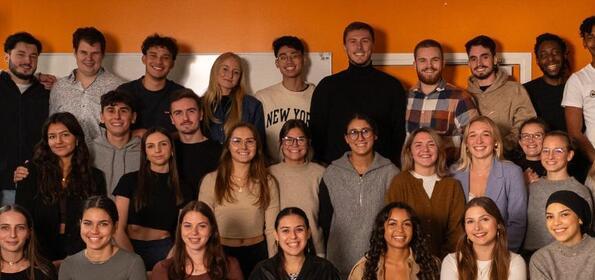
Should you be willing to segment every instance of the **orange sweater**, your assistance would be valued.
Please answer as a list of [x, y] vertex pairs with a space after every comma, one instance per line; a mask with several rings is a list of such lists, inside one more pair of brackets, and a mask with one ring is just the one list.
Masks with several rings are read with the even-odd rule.
[[415, 178], [409, 171], [404, 171], [394, 177], [385, 197], [386, 203], [395, 202], [402, 202], [406, 203], [412, 207], [421, 221], [422, 228], [428, 239], [432, 253], [437, 257], [442, 258], [449, 253], [455, 251], [455, 247], [459, 237], [463, 234], [463, 230], [459, 223], [464, 214], [465, 197], [461, 185], [457, 180], [451, 177], [440, 178], [436, 183], [430, 199], [423, 187], [423, 180]]

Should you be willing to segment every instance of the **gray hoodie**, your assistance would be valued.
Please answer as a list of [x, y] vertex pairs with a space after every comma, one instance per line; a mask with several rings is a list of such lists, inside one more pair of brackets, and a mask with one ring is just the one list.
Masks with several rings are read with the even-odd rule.
[[110, 198], [114, 198], [112, 194], [121, 176], [127, 173], [138, 171], [140, 166], [141, 144], [140, 138], [136, 137], [132, 137], [126, 145], [121, 150], [109, 143], [104, 130], [103, 129], [99, 137], [89, 144], [89, 148], [92, 158], [93, 165], [104, 173], [106, 181], [107, 193]]
[[347, 152], [340, 158], [332, 162], [323, 175], [323, 180], [327, 187], [331, 202], [334, 208], [327, 245], [327, 257], [340, 271], [342, 279], [346, 279], [352, 268], [368, 249], [370, 236], [374, 223], [375, 217], [384, 205], [384, 197], [394, 176], [398, 174], [399, 169], [387, 159], [376, 153], [369, 169], [361, 177], [349, 162], [348, 155], [352, 152]]

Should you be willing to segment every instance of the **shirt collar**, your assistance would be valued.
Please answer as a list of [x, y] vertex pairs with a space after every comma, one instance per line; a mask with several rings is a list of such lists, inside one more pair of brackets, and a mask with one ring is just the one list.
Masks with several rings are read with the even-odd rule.
[[[78, 69], [79, 68], [74, 68], [70, 74], [69, 73], [68, 79], [70, 82], [75, 83], [77, 82], [76, 76], [76, 72]], [[96, 79], [102, 75], [105, 71], [103, 67], [100, 67], [100, 68], [96, 76]]]
[[[441, 92], [445, 90], [446, 88], [447, 83], [446, 82], [442, 77], [439, 81], [437, 86], [434, 91], [429, 94], [431, 94], [437, 92]], [[411, 90], [412, 92], [417, 93], [423, 93], [421, 90], [421, 84], [419, 80]]]

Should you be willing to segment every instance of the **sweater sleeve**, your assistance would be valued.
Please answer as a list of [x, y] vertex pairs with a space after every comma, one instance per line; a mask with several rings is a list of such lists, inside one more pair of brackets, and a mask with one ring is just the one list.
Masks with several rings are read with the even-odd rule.
[[[171, 259], [165, 259], [167, 260], [158, 261], [160, 262], [156, 263], [152, 270], [151, 275], [151, 280], [168, 280], [168, 274], [167, 272], [168, 268], [168, 264], [171, 265]], [[144, 271], [144, 267], [143, 265], [143, 269]]]
[[531, 280], [553, 280], [553, 278], [549, 275], [547, 266], [548, 266], [544, 261], [540, 252], [542, 249], [538, 251], [531, 257], [531, 259], [529, 265], [530, 274]]
[[442, 280], [446, 280], [459, 279], [459, 278], [456, 259], [456, 254], [454, 253], [450, 253], [452, 254], [447, 255], [444, 259], [441, 266], [440, 279]]
[[526, 280], [527, 278], [527, 268], [524, 260], [521, 256], [517, 254], [511, 253], [510, 268], [508, 280]]
[[276, 252], [275, 240], [274, 235], [275, 229], [274, 225], [276, 217], [280, 210], [280, 205], [279, 192], [277, 184], [275, 179], [271, 177], [268, 183], [269, 190], [270, 196], [270, 202], [268, 206], [265, 211], [265, 233], [267, 244], [269, 258], [270, 257], [274, 256]]
[[73, 264], [70, 263], [68, 258], [67, 258], [60, 264], [58, 279], [62, 280], [66, 280], [75, 279], [73, 276], [73, 273], [71, 268]]
[[456, 246], [459, 239], [463, 234], [463, 230], [460, 225], [460, 220], [464, 215], [465, 201], [465, 197], [462, 188], [460, 184], [457, 180], [453, 180], [454, 184], [450, 186], [453, 188], [452, 194], [453, 192], [451, 208], [449, 212], [447, 232], [446, 239], [446, 246], [443, 247], [443, 253], [446, 254], [454, 252], [456, 250]]
[[29, 213], [33, 213], [35, 205], [34, 198], [37, 192], [37, 173], [33, 165], [26, 166], [29, 170], [29, 176], [27, 177], [17, 184], [15, 203], [23, 207], [29, 211]]
[[147, 278], [147, 272], [146, 274], [144, 263], [141, 257], [135, 254], [134, 259], [129, 268], [129, 280], [146, 280]]
[[508, 215], [507, 227], [508, 235], [509, 247], [511, 251], [517, 251], [520, 247], [524, 237], [526, 229], [527, 217], [527, 193], [523, 178], [523, 174], [519, 166], [513, 165], [507, 174], [506, 192], [508, 197], [508, 203], [507, 207]]
[[214, 211], [214, 208], [216, 200], [214, 190], [215, 185], [216, 171], [214, 171], [204, 176], [201, 183], [198, 199], [199, 200], [205, 203]]
[[329, 103], [328, 105], [329, 86], [330, 88], [327, 78], [325, 78], [317, 85], [313, 93], [310, 109], [310, 117], [309, 124], [312, 134], [312, 146], [314, 150], [314, 159], [323, 163], [324, 155], [324, 148], [327, 140], [326, 137], [327, 122], [328, 120], [327, 115]]
[[385, 195], [385, 203], [388, 204], [388, 203], [402, 201], [403, 199], [399, 186], [399, 177], [398, 175], [393, 178], [387, 191]]
[[327, 187], [323, 178], [320, 184], [318, 196], [319, 200], [319, 217], [318, 222], [324, 234], [324, 244], [326, 245], [328, 242], [328, 235], [329, 237], [331, 223], [334, 210]]

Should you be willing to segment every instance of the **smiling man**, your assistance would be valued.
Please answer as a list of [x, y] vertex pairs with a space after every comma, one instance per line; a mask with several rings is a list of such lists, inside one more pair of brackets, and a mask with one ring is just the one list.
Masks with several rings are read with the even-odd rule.
[[4, 44], [5, 59], [9, 67], [9, 71], [0, 71], [0, 132], [0, 142], [3, 146], [0, 150], [0, 188], [3, 194], [0, 205], [14, 204], [15, 186], [12, 180], [13, 172], [18, 165], [22, 165], [25, 161], [31, 159], [34, 145], [41, 139], [41, 128], [48, 115], [48, 107], [49, 93], [34, 76], [37, 66], [38, 57], [42, 50], [41, 42], [28, 33], [20, 32], [8, 36]]
[[178, 47], [176, 41], [172, 38], [153, 34], [145, 39], [142, 44], [142, 61], [145, 66], [145, 75], [136, 80], [121, 85], [118, 89], [129, 92], [136, 98], [139, 106], [137, 120], [135, 127], [136, 130], [135, 135], [142, 135], [145, 129], [154, 126], [159, 126], [171, 132], [175, 131], [174, 127], [171, 123], [169, 116], [169, 100], [171, 93], [184, 87], [166, 78], [172, 69], [173, 69], [178, 52]]
[[292, 36], [284, 36], [277, 39], [273, 42], [273, 48], [276, 59], [275, 64], [282, 76], [281, 82], [259, 91], [255, 93], [255, 97], [262, 103], [265, 117], [265, 126], [268, 155], [274, 164], [280, 161], [279, 137], [279, 132], [286, 121], [293, 119], [300, 119], [307, 123], [309, 122], [310, 114], [310, 105], [315, 86], [313, 84], [306, 82], [303, 74], [304, 60], [304, 46], [302, 42], [299, 38]]
[[102, 67], [102, 62], [105, 54], [106, 46], [106, 41], [104, 36], [100, 31], [93, 27], [83, 27], [77, 29], [73, 34], [73, 45], [77, 66], [70, 75], [59, 79], [53, 87], [50, 96], [50, 114], [66, 111], [71, 113], [76, 117], [84, 131], [86, 143], [89, 143], [100, 134], [99, 123], [100, 109], [100, 100], [101, 96], [122, 84], [123, 80], [110, 73]]
[[112, 193], [116, 186], [121, 176], [127, 173], [137, 171], [140, 166], [141, 143], [140, 138], [132, 136], [131, 131], [131, 126], [136, 122], [136, 116], [135, 103], [133, 98], [130, 94], [116, 90], [107, 93], [101, 97], [101, 113], [100, 117], [101, 123], [105, 128], [100, 135], [89, 144], [89, 150], [91, 154], [94, 166], [102, 171], [105, 176], [108, 196], [113, 199]]
[[315, 153], [315, 159], [328, 164], [337, 159], [349, 149], [344, 139], [344, 128], [355, 113], [360, 113], [370, 116], [378, 125], [379, 130], [375, 132], [379, 138], [375, 144], [375, 150], [393, 162], [398, 163], [401, 149], [405, 136], [405, 125], [406, 95], [400, 82], [395, 78], [374, 68], [371, 57], [374, 49], [375, 38], [373, 28], [365, 22], [352, 22], [345, 29], [343, 33], [343, 40], [344, 48], [349, 60], [349, 65], [348, 69], [324, 78], [316, 88], [313, 94], [310, 110], [310, 125], [312, 132], [312, 143]]
[[559, 130], [566, 131], [566, 127], [564, 109], [560, 105], [562, 101], [566, 78], [569, 70], [567, 46], [563, 39], [556, 35], [548, 33], [544, 33], [537, 37], [534, 49], [537, 63], [544, 76], [523, 84], [529, 95], [538, 117], [544, 120], [548, 125], [551, 130]]
[[435, 130], [443, 138], [449, 162], [453, 162], [457, 157], [464, 128], [472, 118], [478, 115], [475, 102], [470, 94], [446, 82], [441, 75], [444, 67], [443, 49], [438, 41], [427, 39], [418, 43], [414, 49], [414, 64], [419, 81], [409, 92], [406, 117], [407, 123], [406, 127], [408, 135], [420, 127], [429, 127]]
[[518, 139], [518, 134], [520, 126], [525, 120], [536, 116], [535, 111], [527, 93], [520, 83], [509, 80], [509, 75], [503, 71], [499, 71], [496, 56], [496, 44], [489, 36], [481, 35], [472, 39], [465, 44], [466, 51], [469, 59], [468, 64], [472, 74], [468, 81], [468, 91], [473, 94], [477, 101], [480, 114], [488, 117], [494, 121], [498, 127], [500, 131], [506, 152], [510, 152], [516, 147]]

